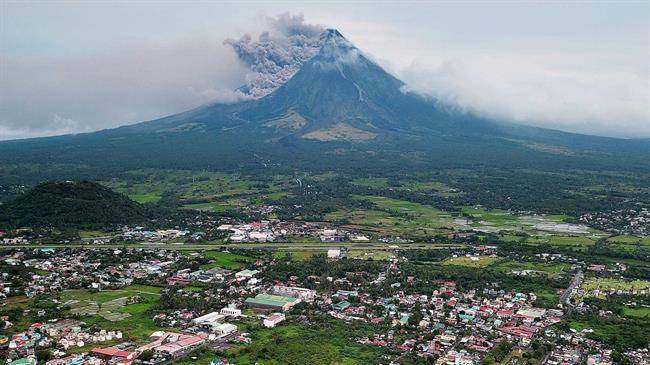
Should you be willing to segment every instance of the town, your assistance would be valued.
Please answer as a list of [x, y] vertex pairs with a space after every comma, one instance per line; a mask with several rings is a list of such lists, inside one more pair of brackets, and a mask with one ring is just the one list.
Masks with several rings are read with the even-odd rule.
[[[593, 328], [570, 326], [571, 320], [595, 313], [596, 317], [608, 318], [615, 314], [597, 308], [592, 299], [624, 300], [626, 309], [649, 313], [650, 281], [625, 279], [627, 267], [621, 264], [590, 264], [562, 254], [536, 254], [526, 258], [538, 262], [539, 270], [510, 270], [504, 275], [521, 280], [552, 280], [557, 290], [523, 291], [506, 282], [475, 279], [456, 273], [453, 268], [484, 267], [485, 262], [506, 264], [524, 261], [525, 254], [500, 250], [498, 245], [472, 245], [459, 249], [421, 250], [392, 250], [385, 260], [351, 259], [345, 246], [298, 260], [289, 253], [265, 249], [254, 250], [188, 251], [160, 248], [8, 248], [2, 252], [0, 295], [3, 299], [1, 350], [8, 364], [164, 364], [177, 361], [202, 361], [213, 364], [247, 363], [243, 354], [262, 345], [270, 346], [268, 336], [282, 336], [283, 330], [312, 331], [311, 326], [333, 327], [331, 336], [342, 336], [337, 330], [344, 325], [343, 340], [355, 349], [372, 353], [373, 363], [398, 364], [419, 363], [436, 365], [502, 363], [576, 364], [614, 364], [622, 358], [632, 364], [646, 364], [650, 359], [647, 343], [647, 326], [629, 348], [593, 338]], [[422, 256], [438, 259], [450, 272], [423, 271]], [[223, 226], [237, 234], [251, 231], [247, 227]], [[261, 225], [250, 229], [266, 229]]]

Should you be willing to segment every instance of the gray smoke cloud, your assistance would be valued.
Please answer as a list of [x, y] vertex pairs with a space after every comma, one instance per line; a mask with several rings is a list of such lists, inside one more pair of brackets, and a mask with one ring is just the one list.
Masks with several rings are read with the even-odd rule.
[[267, 17], [266, 20], [269, 30], [260, 34], [257, 40], [253, 40], [252, 35], [247, 34], [237, 40], [227, 39], [224, 44], [230, 45], [241, 59], [250, 69], [245, 78], [247, 83], [238, 90], [251, 97], [256, 98], [265, 96], [275, 90], [291, 78], [300, 68], [302, 64], [317, 53], [321, 45], [320, 34], [324, 31], [324, 26], [306, 24], [302, 14], [292, 16], [288, 12], [274, 17]]

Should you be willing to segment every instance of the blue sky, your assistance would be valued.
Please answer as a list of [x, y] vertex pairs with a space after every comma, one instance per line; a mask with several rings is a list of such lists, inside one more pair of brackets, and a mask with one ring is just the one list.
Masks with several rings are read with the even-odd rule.
[[650, 137], [650, 12], [648, 2], [385, 2], [259, 2], [157, 1], [116, 2], [4, 1], [0, 3], [0, 140], [96, 130], [155, 118], [217, 100], [227, 100], [228, 92], [242, 83], [247, 70], [223, 40], [249, 33], [254, 36], [268, 27], [267, 17], [282, 13], [303, 14], [305, 22], [334, 27], [391, 72], [407, 82], [410, 88], [476, 113], [522, 123], [593, 134], [629, 137]]

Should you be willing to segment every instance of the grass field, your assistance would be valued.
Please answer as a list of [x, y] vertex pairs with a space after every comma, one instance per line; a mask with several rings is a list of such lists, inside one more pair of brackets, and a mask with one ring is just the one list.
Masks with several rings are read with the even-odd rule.
[[600, 278], [596, 278], [590, 277], [585, 280], [582, 285], [582, 288], [586, 290], [602, 290], [606, 291], [611, 290], [650, 290], [650, 281], [642, 280], [637, 280], [625, 281], [620, 279]]
[[128, 195], [129, 198], [139, 203], [155, 203], [161, 200], [162, 196], [154, 193], [148, 193], [146, 194], [132, 194]]
[[591, 246], [595, 244], [596, 240], [597, 239], [585, 236], [573, 236], [551, 235], [546, 235], [544, 236], [539, 236], [529, 237], [526, 241], [526, 243], [533, 244], [539, 244], [544, 243], [552, 245], [563, 246], [574, 246], [578, 247]]
[[422, 181], [400, 180], [398, 186], [390, 186], [389, 179], [387, 178], [357, 178], [352, 181], [353, 184], [360, 186], [364, 186], [372, 188], [383, 189], [391, 188], [395, 190], [422, 192], [427, 192], [442, 196], [457, 196], [461, 194], [452, 188], [441, 182], [437, 181]]
[[231, 204], [227, 204], [216, 202], [209, 202], [205, 203], [201, 203], [187, 204], [182, 207], [185, 209], [190, 209], [206, 211], [219, 212], [233, 211], [239, 207], [239, 205]]
[[612, 237], [607, 240], [609, 243], [622, 244], [648, 245], [650, 246], [650, 237], [625, 236], [615, 236], [613, 237]]
[[641, 318], [650, 318], [650, 308], [646, 307], [638, 307], [634, 308], [628, 307], [624, 307], [623, 310], [623, 315], [628, 317]]
[[[78, 301], [72, 307], [71, 311], [80, 310], [80, 319], [90, 325], [96, 325], [102, 329], [122, 331], [126, 337], [134, 341], [142, 341], [147, 339], [150, 334], [158, 328], [146, 312], [154, 305], [160, 294], [161, 288], [152, 286], [140, 285], [132, 285], [126, 288], [115, 290], [108, 290], [97, 292], [90, 292], [86, 290], [67, 290], [61, 293], [61, 302]], [[143, 298], [143, 302], [125, 305], [120, 302], [125, 298], [135, 296]], [[96, 314], [87, 314], [86, 308], [94, 306], [97, 310]]]
[[[463, 207], [461, 212], [465, 215], [470, 217], [474, 220], [482, 221], [498, 227], [501, 226], [512, 226], [517, 225], [518, 220], [517, 217], [507, 212], [499, 210], [489, 210], [481, 208], [471, 207]], [[475, 223], [476, 226], [479, 226], [480, 224]]]
[[220, 267], [228, 269], [237, 269], [241, 268], [245, 266], [249, 263], [255, 261], [251, 257], [240, 255], [219, 251], [206, 251], [202, 253], [203, 257], [207, 258], [214, 261], [213, 263], [207, 264], [201, 266], [202, 269], [208, 269], [216, 267]]
[[570, 266], [564, 263], [557, 263], [549, 264], [551, 263], [529, 262], [524, 262], [509, 260], [506, 261], [502, 261], [494, 265], [493, 268], [505, 272], [509, 273], [513, 271], [518, 271], [529, 270], [541, 272], [551, 277], [555, 277], [561, 274], [565, 270]]
[[77, 300], [81, 301], [86, 300], [92, 300], [101, 303], [127, 296], [139, 296], [147, 298], [157, 298], [160, 294], [161, 288], [159, 287], [143, 285], [132, 285], [122, 289], [112, 290], [106, 290], [98, 292], [92, 292], [82, 289], [66, 290], [61, 293], [61, 300], [65, 302], [69, 300]]
[[454, 257], [442, 261], [442, 265], [462, 266], [466, 267], [475, 268], [483, 268], [491, 265], [497, 262], [498, 258], [494, 258], [489, 256], [481, 256], [476, 259], [464, 256]]
[[270, 329], [264, 329], [253, 333], [253, 342], [249, 345], [242, 346], [228, 351], [226, 356], [231, 362], [241, 365], [255, 364], [274, 365], [299, 365], [306, 364], [315, 365], [336, 364], [341, 365], [374, 364], [379, 362], [383, 349], [358, 344], [349, 340], [355, 336], [372, 334], [372, 327], [361, 329], [355, 324], [349, 324], [339, 321], [331, 321], [315, 326], [285, 325]]
[[80, 238], [84, 239], [85, 238], [103, 237], [112, 235], [114, 233], [100, 231], [92, 230], [80, 230], [79, 233]]
[[388, 182], [388, 178], [357, 178], [352, 181], [352, 183], [356, 185], [369, 187], [376, 188], [388, 188], [389, 186]]

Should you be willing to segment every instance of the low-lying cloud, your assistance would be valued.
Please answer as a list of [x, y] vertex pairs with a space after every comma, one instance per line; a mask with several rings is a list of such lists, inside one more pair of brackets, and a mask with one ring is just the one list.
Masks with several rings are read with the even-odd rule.
[[103, 54], [63, 57], [15, 57], [4, 55], [0, 61], [2, 67], [0, 99], [0, 139], [21, 138], [93, 131], [151, 119], [179, 112], [210, 102], [236, 102], [246, 96], [234, 90], [244, 82], [247, 69], [230, 48], [222, 44], [222, 40], [214, 38], [200, 38], [163, 45], [143, 43], [108, 49]]
[[407, 85], [407, 89], [430, 96], [459, 109], [499, 120], [582, 133], [622, 137], [650, 137], [650, 80], [647, 75], [630, 72], [584, 71], [572, 68], [561, 68], [532, 59], [511, 54], [502, 55], [495, 54], [487, 56], [477, 56], [447, 60], [436, 66], [427, 63], [417, 62], [398, 72]]

